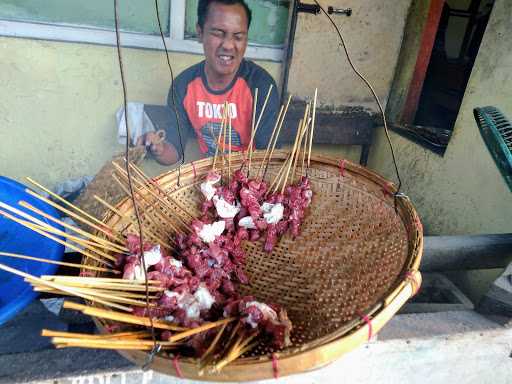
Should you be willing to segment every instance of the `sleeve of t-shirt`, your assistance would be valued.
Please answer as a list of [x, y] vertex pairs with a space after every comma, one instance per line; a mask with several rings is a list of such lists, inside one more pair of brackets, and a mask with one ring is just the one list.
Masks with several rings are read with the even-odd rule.
[[194, 135], [194, 132], [191, 124], [183, 105], [183, 101], [185, 98], [189, 81], [188, 74], [184, 73], [176, 78], [169, 90], [167, 102], [171, 112], [171, 121], [166, 130], [166, 140], [176, 148], [180, 159], [183, 157], [183, 150], [188, 139]]
[[255, 88], [258, 88], [258, 96], [256, 112], [256, 119], [260, 116], [269, 88], [272, 84], [272, 88], [270, 96], [262, 116], [254, 139], [256, 148], [261, 149], [265, 149], [267, 146], [277, 119], [280, 106], [279, 92], [275, 82], [268, 72], [263, 69], [261, 69], [254, 78], [254, 81], [251, 87], [254, 93]]

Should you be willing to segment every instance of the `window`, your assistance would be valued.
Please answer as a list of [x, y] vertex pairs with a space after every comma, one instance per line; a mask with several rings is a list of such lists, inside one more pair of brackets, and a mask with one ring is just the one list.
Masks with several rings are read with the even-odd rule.
[[[113, 0], [90, 0], [86, 1], [68, 0], [2, 0], [0, 4], [0, 35], [62, 41], [115, 45]], [[249, 37], [249, 46], [246, 56], [250, 58], [281, 61], [283, 57], [283, 46], [286, 38], [290, 1], [274, 0], [247, 0], [253, 12], [253, 20]], [[155, 11], [155, 0], [124, 0], [119, 2], [121, 38], [122, 46], [156, 49], [163, 49]], [[171, 51], [202, 53], [202, 47], [196, 38], [195, 31], [197, 0], [158, 0], [160, 17], [167, 47]]]

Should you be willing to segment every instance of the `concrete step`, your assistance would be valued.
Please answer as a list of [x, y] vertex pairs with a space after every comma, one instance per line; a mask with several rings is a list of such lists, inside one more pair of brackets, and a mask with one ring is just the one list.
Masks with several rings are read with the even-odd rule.
[[[432, 384], [453, 382], [483, 384], [509, 384], [512, 377], [512, 330], [492, 321], [473, 311], [458, 311], [396, 315], [371, 342], [344, 356], [332, 364], [321, 369], [280, 379], [280, 383], [324, 384], [329, 383], [394, 383], [405, 382], [409, 384], [424, 383]], [[35, 350], [0, 354], [0, 384], [15, 383], [76, 384], [164, 384], [190, 382], [149, 370], [143, 371], [113, 351], [97, 350], [39, 348]], [[72, 328], [77, 325], [73, 321], [84, 322], [83, 317], [76, 320], [66, 318]], [[8, 328], [1, 327], [0, 332], [8, 332]]]

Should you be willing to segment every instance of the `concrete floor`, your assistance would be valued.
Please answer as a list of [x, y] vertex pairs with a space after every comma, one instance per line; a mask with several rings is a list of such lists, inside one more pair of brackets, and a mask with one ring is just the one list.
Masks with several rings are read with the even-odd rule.
[[[473, 311], [451, 311], [447, 312], [396, 315], [383, 329], [374, 340], [339, 359], [335, 363], [314, 371], [278, 379], [280, 383], [314, 384], [341, 383], [385, 383], [432, 384], [441, 383], [510, 384], [512, 379], [512, 330], [486, 318]], [[113, 351], [70, 349], [54, 349], [38, 337], [41, 328], [47, 326], [53, 328], [60, 326], [75, 331], [84, 330], [91, 325], [87, 318], [64, 312], [58, 317], [54, 316], [36, 301], [14, 320], [0, 328], [0, 380], [0, 384], [15, 383], [76, 384], [166, 384], [192, 381], [179, 379], [149, 370], [144, 372]]]

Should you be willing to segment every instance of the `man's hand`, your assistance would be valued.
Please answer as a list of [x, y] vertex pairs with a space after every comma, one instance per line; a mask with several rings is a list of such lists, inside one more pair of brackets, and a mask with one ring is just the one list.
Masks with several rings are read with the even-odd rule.
[[178, 155], [176, 149], [172, 145], [165, 141], [165, 134], [163, 130], [158, 132], [149, 132], [140, 137], [137, 141], [137, 145], [144, 145], [153, 157], [160, 163], [164, 165], [170, 165], [176, 163], [178, 160]]

